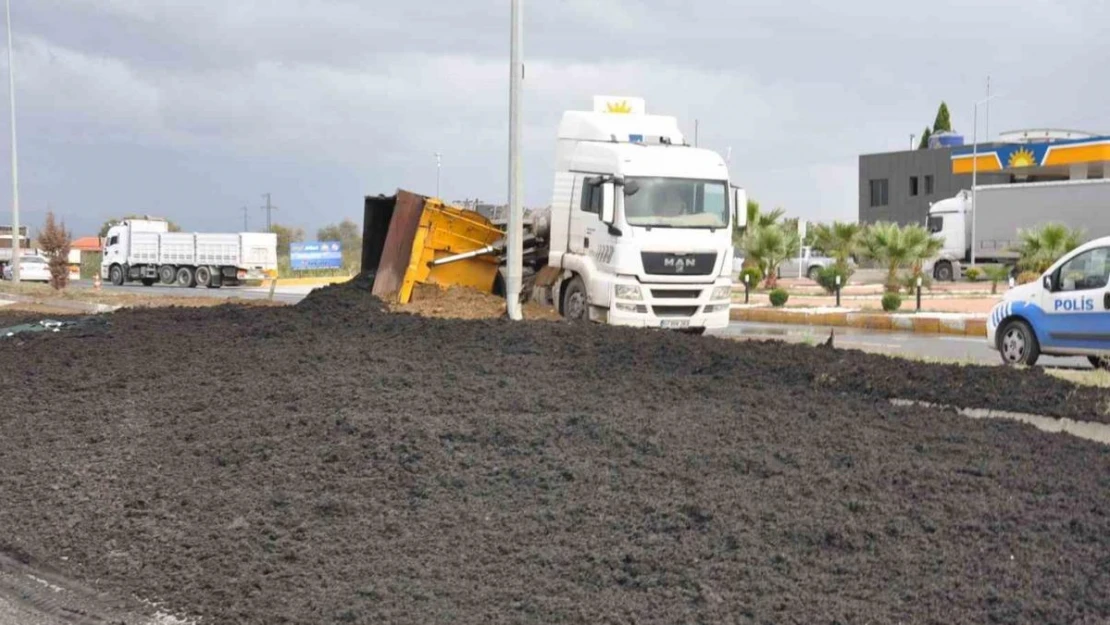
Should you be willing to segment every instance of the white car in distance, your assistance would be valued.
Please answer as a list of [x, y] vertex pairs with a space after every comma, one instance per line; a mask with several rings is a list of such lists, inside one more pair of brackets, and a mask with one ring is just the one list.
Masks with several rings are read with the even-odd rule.
[[[37, 255], [26, 255], [21, 257], [20, 268], [20, 277], [21, 281], [26, 281], [49, 282], [51, 278], [48, 261], [45, 257]], [[9, 264], [4, 266], [3, 271], [3, 280], [13, 280], [12, 271], [12, 266]]]

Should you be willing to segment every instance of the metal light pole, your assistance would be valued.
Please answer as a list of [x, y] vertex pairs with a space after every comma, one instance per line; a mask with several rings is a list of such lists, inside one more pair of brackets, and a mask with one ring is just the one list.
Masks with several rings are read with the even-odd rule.
[[522, 88], [523, 74], [522, 47], [523, 40], [522, 17], [522, 8], [523, 0], [511, 0], [510, 77], [509, 198], [509, 213], [507, 239], [507, 271], [506, 282], [507, 312], [510, 319], [515, 320], [522, 319], [520, 299], [522, 276], [523, 241], [522, 178], [520, 163], [521, 128], [520, 107], [520, 93]]
[[972, 188], [971, 193], [972, 197], [971, 232], [971, 242], [970, 266], [976, 266], [976, 250], [977, 246], [976, 237], [977, 211], [976, 197], [977, 175], [977, 137], [978, 105], [988, 102], [998, 95], [996, 93], [976, 102], [973, 108], [973, 153], [972, 176]]
[[13, 54], [10, 8], [10, 0], [6, 0], [6, 13], [8, 48], [9, 78], [11, 119], [12, 191], [13, 195], [12, 204], [12, 277], [15, 284], [20, 283], [21, 248], [21, 239], [19, 219], [19, 207], [17, 154], [15, 100]]

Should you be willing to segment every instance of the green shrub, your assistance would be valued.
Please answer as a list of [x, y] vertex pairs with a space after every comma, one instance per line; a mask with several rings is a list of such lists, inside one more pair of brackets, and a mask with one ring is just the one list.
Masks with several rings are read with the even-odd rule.
[[739, 278], [740, 284], [744, 284], [745, 280], [744, 279], [747, 275], [747, 284], [754, 289], [759, 285], [763, 278], [761, 270], [757, 267], [747, 267], [742, 270]]
[[769, 298], [773, 306], [780, 307], [786, 303], [789, 297], [788, 293], [784, 289], [776, 288], [769, 293]]
[[886, 293], [882, 299], [882, 307], [885, 312], [892, 312], [898, 310], [902, 303], [902, 299], [900, 295], [896, 293]]
[[976, 267], [971, 267], [966, 270], [965, 274], [968, 280], [974, 282], [978, 281], [982, 276], [982, 270]]
[[853, 275], [854, 271], [849, 267], [840, 267], [834, 264], [819, 271], [817, 279], [818, 284], [829, 294], [834, 294], [836, 291], [836, 277], [840, 275], [840, 285], [842, 289], [847, 285], [849, 278]]

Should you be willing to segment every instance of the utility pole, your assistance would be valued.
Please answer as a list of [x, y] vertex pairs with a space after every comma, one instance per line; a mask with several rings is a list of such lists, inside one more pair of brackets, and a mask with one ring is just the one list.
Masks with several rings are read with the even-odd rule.
[[248, 217], [248, 207], [244, 205], [241, 209], [243, 213], [244, 223], [244, 232], [249, 232]]
[[266, 205], [261, 209], [266, 211], [266, 216], [267, 232], [272, 231], [272, 211], [278, 210], [278, 207], [271, 204], [271, 194], [266, 192], [263, 196], [266, 200]]
[[511, 0], [510, 72], [509, 209], [507, 244], [506, 304], [509, 318], [513, 320], [522, 320], [520, 296], [522, 286], [523, 228], [522, 192], [523, 182], [520, 164], [521, 128], [520, 105], [524, 66], [522, 56], [523, 33], [522, 22], [522, 0]]
[[17, 158], [16, 121], [12, 33], [11, 29], [10, 0], [6, 0], [6, 13], [8, 48], [9, 78], [11, 123], [12, 191], [13, 196], [12, 201], [12, 275], [13, 283], [20, 284], [21, 250], [21, 239], [19, 219], [19, 204]]
[[914, 140], [916, 136], [914, 133], [910, 133], [910, 150], [914, 150]]

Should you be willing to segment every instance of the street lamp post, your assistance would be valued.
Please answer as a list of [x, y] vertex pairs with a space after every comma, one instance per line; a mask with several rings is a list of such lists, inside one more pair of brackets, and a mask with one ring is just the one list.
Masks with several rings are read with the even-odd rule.
[[522, 320], [520, 301], [522, 277], [523, 241], [522, 178], [520, 163], [521, 132], [520, 99], [523, 77], [522, 44], [523, 37], [522, 18], [522, 10], [523, 0], [511, 0], [510, 75], [509, 191], [509, 213], [507, 239], [506, 303], [508, 316], [513, 320]]
[[21, 248], [21, 240], [19, 218], [19, 206], [17, 156], [16, 125], [15, 102], [14, 77], [10, 6], [10, 0], [6, 0], [6, 13], [8, 48], [9, 79], [11, 120], [12, 192], [13, 196], [12, 203], [12, 279], [15, 284], [20, 283]]
[[441, 161], [441, 153], [437, 152], [435, 153], [437, 170], [436, 175], [436, 197], [439, 198], [440, 196], [440, 183]]
[[972, 197], [971, 208], [971, 239], [970, 244], [971, 248], [970, 261], [970, 266], [975, 266], [976, 262], [976, 250], [977, 246], [976, 235], [977, 213], [976, 193], [977, 179], [977, 138], [978, 106], [988, 102], [997, 96], [996, 93], [976, 102], [973, 108], [973, 148], [972, 171], [972, 188], [971, 193]]

